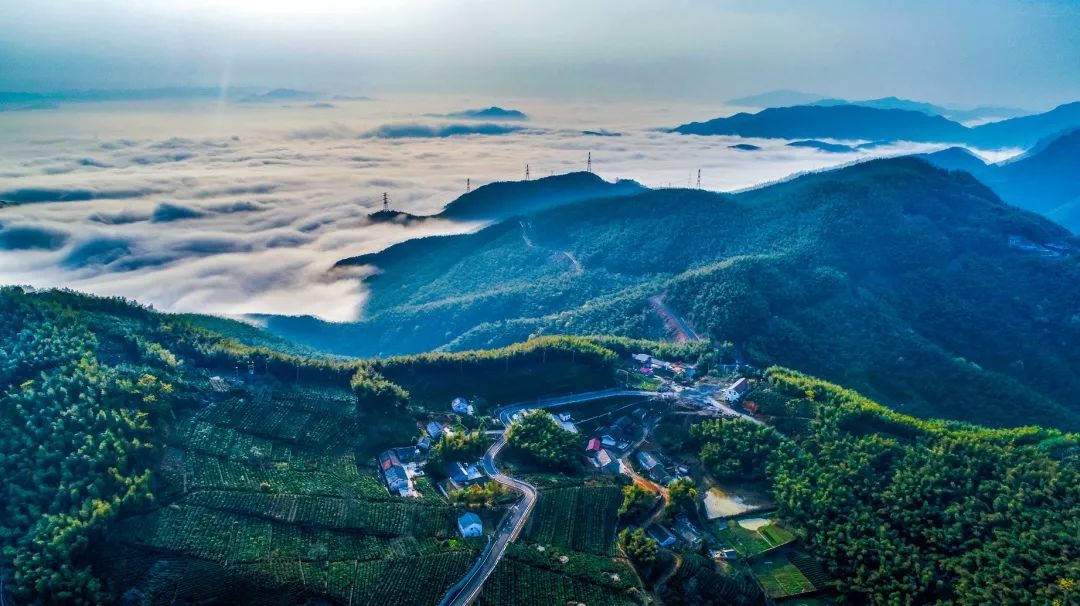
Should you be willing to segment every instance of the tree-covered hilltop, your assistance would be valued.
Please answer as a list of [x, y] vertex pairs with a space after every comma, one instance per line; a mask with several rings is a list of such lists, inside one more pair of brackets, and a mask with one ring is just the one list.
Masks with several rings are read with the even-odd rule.
[[277, 334], [336, 352], [366, 355], [494, 347], [544, 334], [610, 334], [657, 339], [666, 331], [647, 299], [666, 292], [666, 303], [716, 343], [731, 341], [746, 361], [762, 366], [778, 363], [843, 383], [910, 413], [1006, 425], [1034, 422], [1066, 428], [1080, 428], [1080, 349], [1072, 345], [1080, 340], [1080, 242], [1060, 226], [1005, 204], [969, 174], [939, 170], [914, 157], [866, 162], [734, 195], [691, 190], [664, 190], [571, 205], [494, 225], [475, 234], [411, 241], [365, 259], [381, 272], [367, 283], [371, 290], [366, 320], [351, 325], [325, 324], [309, 319], [272, 319], [268, 327]]
[[763, 414], [787, 418], [780, 434], [740, 421], [705, 422], [691, 431], [703, 463], [753, 476], [762, 463], [783, 517], [799, 529], [812, 553], [826, 563], [841, 592], [858, 603], [901, 604], [1065, 604], [1076, 599], [1080, 572], [1080, 435], [1032, 427], [1002, 430], [938, 421], [925, 421], [891, 411], [854, 392], [794, 371], [774, 367], [766, 373], [767, 385], [751, 394]]
[[[374, 455], [384, 448], [415, 443], [418, 423], [448, 411], [451, 397], [461, 395], [495, 404], [614, 385], [615, 353], [629, 344], [621, 340], [548, 337], [498, 350], [369, 360], [307, 358], [244, 344], [209, 329], [205, 318], [162, 314], [121, 299], [0, 287], [0, 421], [0, 574], [18, 603], [97, 604], [116, 602], [169, 603], [217, 598], [230, 603], [290, 604], [317, 597], [344, 602], [359, 594], [381, 603], [432, 603], [469, 568], [479, 546], [453, 541], [456, 506], [440, 499], [429, 484], [418, 483], [419, 499], [388, 495], [374, 469]], [[280, 344], [252, 327], [219, 323], [251, 343]], [[378, 580], [407, 571], [416, 575], [417, 584], [395, 585]]]

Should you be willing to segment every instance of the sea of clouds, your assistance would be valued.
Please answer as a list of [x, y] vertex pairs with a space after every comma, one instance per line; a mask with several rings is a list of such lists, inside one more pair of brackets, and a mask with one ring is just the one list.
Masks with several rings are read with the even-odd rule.
[[[866, 158], [932, 150], [942, 146], [897, 144], [847, 154], [788, 147], [785, 141], [675, 135], [661, 128], [730, 113], [721, 107], [562, 104], [534, 99], [499, 100], [497, 104], [527, 112], [530, 120], [507, 123], [440, 118], [438, 113], [490, 106], [490, 98], [408, 97], [306, 104], [232, 104], [211, 102], [79, 103], [42, 111], [0, 113], [0, 199], [15, 203], [0, 208], [0, 283], [68, 287], [87, 292], [128, 297], [164, 310], [241, 316], [249, 313], [317, 316], [330, 321], [350, 321], [362, 316], [365, 291], [359, 278], [371, 269], [329, 272], [336, 261], [416, 237], [473, 231], [483, 225], [436, 220], [404, 225], [371, 222], [366, 215], [381, 208], [385, 192], [394, 210], [431, 214], [464, 192], [467, 178], [474, 188], [489, 182], [523, 179], [526, 163], [533, 178], [584, 169], [588, 152], [592, 154], [594, 171], [607, 179], [632, 178], [650, 187], [695, 185], [697, 169], [702, 169], [702, 188], [728, 192]], [[732, 149], [735, 142], [760, 145], [759, 152]]]

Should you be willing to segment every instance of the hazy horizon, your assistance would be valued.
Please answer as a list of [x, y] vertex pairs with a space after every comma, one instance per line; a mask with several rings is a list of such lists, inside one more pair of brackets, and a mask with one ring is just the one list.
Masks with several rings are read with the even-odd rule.
[[893, 95], [955, 106], [1008, 105], [1042, 110], [1080, 96], [1080, 3], [1057, 0], [965, 0], [943, 3], [921, 0], [899, 4], [874, 0], [856, 5], [835, 0], [807, 3], [685, 0], [660, 6], [646, 2], [523, 2], [373, 1], [358, 3], [337, 0], [230, 2], [149, 0], [134, 6], [118, 1], [41, 3], [12, 0], [0, 6], [7, 33], [0, 43], [0, 89], [36, 92], [81, 89], [137, 89], [163, 87], [284, 87], [363, 95], [421, 93], [523, 96], [566, 101], [614, 99], [718, 101], [776, 89], [797, 89], [828, 96], [862, 99]]

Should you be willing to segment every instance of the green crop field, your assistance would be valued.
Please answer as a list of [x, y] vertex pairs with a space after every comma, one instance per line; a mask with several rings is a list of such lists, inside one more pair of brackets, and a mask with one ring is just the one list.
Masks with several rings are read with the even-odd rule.
[[756, 555], [795, 540], [794, 534], [774, 521], [756, 530], [751, 530], [743, 527], [735, 520], [721, 520], [716, 523], [716, 532], [721, 541], [729, 545], [745, 557]]
[[[569, 551], [550, 549], [541, 552], [530, 546], [511, 545], [507, 553], [485, 585], [478, 603], [482, 606], [501, 606], [507, 604], [526, 606], [546, 606], [579, 602], [594, 606], [621, 606], [639, 603], [633, 596], [642, 590], [635, 586], [636, 576], [626, 563], [616, 559]], [[565, 556], [567, 560], [564, 564], [559, 556]]]
[[149, 604], [232, 595], [229, 582], [246, 587], [247, 596], [267, 590], [266, 603], [288, 603], [316, 593], [346, 604], [399, 604], [432, 603], [470, 567], [483, 543], [455, 540], [455, 509], [437, 496], [426, 481], [417, 482], [423, 498], [404, 498], [388, 494], [375, 469], [375, 460], [356, 436], [366, 435], [351, 392], [335, 389], [260, 387], [211, 403], [177, 423], [160, 468], [162, 507], [120, 520], [112, 538], [139, 556], [108, 564], [110, 572], [138, 589]]
[[765, 537], [772, 546], [779, 546], [794, 541], [796, 537], [792, 532], [774, 522], [766, 526], [759, 529], [758, 533]]
[[777, 555], [768, 557], [760, 562], [755, 562], [751, 567], [753, 572], [768, 595], [773, 598], [779, 598], [807, 593], [818, 589], [801, 571], [784, 556]]
[[553, 488], [541, 490], [536, 508], [533, 513], [525, 535], [528, 540], [547, 545], [555, 545], [577, 551], [609, 555], [613, 553], [614, 541], [618, 519], [617, 512], [622, 500], [621, 488], [614, 485], [578, 486]]

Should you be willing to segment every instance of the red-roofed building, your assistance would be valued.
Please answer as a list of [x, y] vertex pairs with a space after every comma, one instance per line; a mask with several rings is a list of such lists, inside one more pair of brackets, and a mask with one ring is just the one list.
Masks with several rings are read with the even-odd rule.
[[756, 414], [758, 409], [758, 404], [754, 401], [746, 401], [743, 406], [746, 410], [752, 414]]
[[600, 451], [601, 447], [601, 440], [598, 438], [593, 438], [588, 441], [586, 452], [589, 453], [595, 453]]

